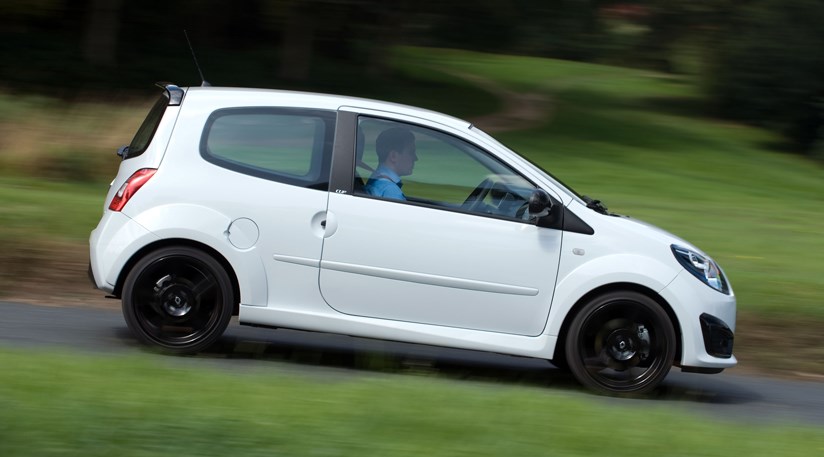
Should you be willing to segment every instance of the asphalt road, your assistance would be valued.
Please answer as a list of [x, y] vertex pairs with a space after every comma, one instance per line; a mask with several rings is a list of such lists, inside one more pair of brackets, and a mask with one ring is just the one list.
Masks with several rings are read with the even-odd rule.
[[[386, 371], [413, 376], [420, 372], [459, 382], [493, 382], [505, 385], [523, 385], [564, 391], [570, 395], [585, 397], [612, 404], [674, 408], [719, 419], [748, 423], [779, 423], [824, 425], [824, 383], [781, 380], [724, 373], [716, 375], [687, 374], [674, 369], [655, 393], [644, 399], [605, 398], [584, 392], [568, 374], [541, 360], [462, 350], [446, 349], [411, 344], [387, 342], [344, 336], [280, 329], [263, 329], [241, 326], [233, 321], [223, 338], [209, 351], [194, 357], [176, 357], [156, 356], [172, 363], [203, 365], [234, 371], [246, 369], [299, 373], [331, 380], [385, 375]], [[136, 343], [126, 326], [115, 301], [109, 309], [40, 306], [0, 302], [0, 345], [7, 347], [50, 347], [87, 353], [151, 353]]]

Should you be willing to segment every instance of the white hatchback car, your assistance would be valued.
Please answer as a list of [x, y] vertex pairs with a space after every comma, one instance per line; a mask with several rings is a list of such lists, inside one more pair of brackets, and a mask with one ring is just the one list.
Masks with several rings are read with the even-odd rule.
[[732, 352], [736, 305], [732, 289], [718, 265], [698, 248], [666, 232], [633, 219], [609, 213], [602, 205], [575, 192], [466, 121], [418, 108], [358, 98], [269, 90], [161, 85], [163, 92], [128, 147], [121, 148], [122, 163], [109, 191], [101, 221], [90, 237], [90, 273], [97, 288], [121, 299], [126, 322], [139, 340], [174, 353], [196, 353], [218, 340], [234, 314], [241, 324], [300, 329], [542, 358], [569, 369], [583, 385], [605, 393], [639, 393], [653, 390], [675, 365], [686, 371], [714, 373], [737, 364]]

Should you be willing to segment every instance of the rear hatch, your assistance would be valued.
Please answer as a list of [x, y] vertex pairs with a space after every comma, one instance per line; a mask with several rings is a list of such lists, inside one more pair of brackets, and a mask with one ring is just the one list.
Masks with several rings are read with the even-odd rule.
[[107, 195], [104, 209], [119, 210], [136, 190], [135, 184], [142, 185], [154, 171], [159, 167], [175, 125], [185, 93], [185, 89], [169, 83], [157, 83], [163, 90], [160, 96], [149, 111], [146, 117], [129, 145], [119, 148], [117, 154], [123, 159], [117, 175], [112, 182]]

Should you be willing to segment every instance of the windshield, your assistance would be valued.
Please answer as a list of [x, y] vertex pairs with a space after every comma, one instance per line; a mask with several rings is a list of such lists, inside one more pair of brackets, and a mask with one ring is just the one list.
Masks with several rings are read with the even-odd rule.
[[[516, 153], [516, 155], [529, 163], [542, 172], [569, 192], [573, 196], [582, 202], [584, 202], [582, 195], [579, 194], [572, 188], [529, 158]], [[510, 151], [515, 152], [514, 149], [510, 148], [482, 130], [475, 125], [471, 125], [470, 129], [487, 141], [498, 146]]]

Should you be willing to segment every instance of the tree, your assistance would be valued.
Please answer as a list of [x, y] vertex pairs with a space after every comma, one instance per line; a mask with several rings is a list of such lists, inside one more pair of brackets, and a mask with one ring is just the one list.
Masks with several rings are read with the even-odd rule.
[[119, 18], [122, 0], [91, 0], [87, 14], [87, 21], [83, 46], [83, 55], [85, 61], [95, 66], [112, 66], [116, 64], [117, 50], [117, 41], [120, 22]]
[[319, 5], [314, 1], [290, 0], [283, 3], [283, 13], [280, 67], [278, 76], [283, 79], [293, 81], [302, 81], [308, 77], [311, 66], [313, 52], [314, 38], [316, 31], [316, 15]]

